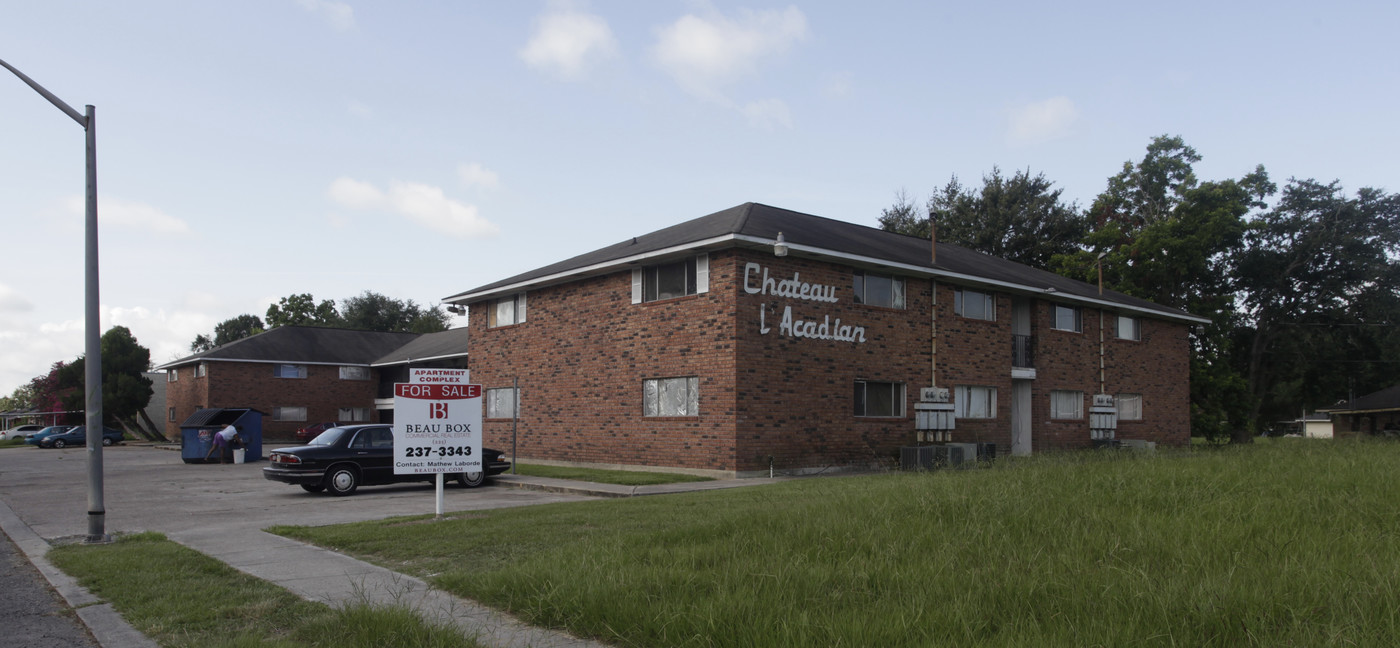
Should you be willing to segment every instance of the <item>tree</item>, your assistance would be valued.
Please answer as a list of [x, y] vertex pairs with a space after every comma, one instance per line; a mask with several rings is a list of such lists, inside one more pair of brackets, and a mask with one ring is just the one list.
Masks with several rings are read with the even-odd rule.
[[[955, 176], [927, 200], [926, 211], [936, 222], [938, 240], [1045, 270], [1055, 255], [1074, 252], [1086, 231], [1086, 222], [1076, 205], [1062, 203], [1060, 191], [1042, 173], [1032, 176], [1029, 170], [1018, 171], [1008, 178], [1002, 175], [999, 168], [995, 167], [984, 177], [981, 189], [964, 188]], [[883, 211], [880, 220], [882, 229], [923, 237], [929, 237], [929, 221], [927, 216], [921, 217], [916, 206], [901, 191], [894, 206]]]
[[348, 328], [363, 330], [426, 333], [446, 330], [450, 319], [440, 306], [424, 309], [411, 300], [401, 301], [370, 291], [365, 291], [358, 296], [342, 300], [343, 305], [341, 317], [343, 325]]
[[[103, 335], [100, 342], [104, 424], [130, 419], [146, 407], [153, 392], [150, 379], [142, 374], [150, 368], [150, 351], [139, 344], [127, 327], [115, 326]], [[66, 410], [85, 410], [85, 358], [81, 358], [61, 367], [56, 364], [58, 382], [61, 389], [66, 390], [63, 399]]]
[[1365, 187], [1348, 199], [1337, 181], [1325, 184], [1312, 180], [1291, 179], [1275, 207], [1251, 221], [1246, 245], [1236, 258], [1244, 314], [1249, 326], [1247, 366], [1253, 405], [1250, 420], [1258, 424], [1261, 412], [1276, 416], [1307, 403], [1314, 407], [1331, 403], [1347, 384], [1362, 378], [1364, 390], [1388, 386], [1394, 374], [1339, 362], [1343, 360], [1375, 360], [1397, 356], [1395, 329], [1400, 291], [1400, 196]]
[[289, 295], [280, 299], [278, 304], [270, 305], [265, 315], [266, 328], [274, 328], [287, 325], [297, 325], [331, 327], [341, 325], [341, 320], [333, 300], [327, 300], [317, 303], [310, 293]]
[[249, 314], [243, 314], [219, 323], [215, 328], [215, 334], [213, 339], [200, 333], [190, 345], [191, 352], [199, 353], [263, 332], [264, 328], [263, 321], [256, 316]]
[[1211, 323], [1192, 331], [1192, 434], [1216, 437], [1229, 434], [1238, 441], [1249, 440], [1247, 397], [1244, 370], [1235, 362], [1239, 321], [1234, 304], [1233, 260], [1244, 244], [1245, 218], [1252, 210], [1266, 207], [1262, 200], [1276, 190], [1262, 166], [1240, 179], [1199, 183], [1192, 165], [1202, 157], [1179, 137], [1160, 136], [1153, 139], [1140, 163], [1127, 162], [1089, 209], [1094, 230], [1084, 238], [1084, 250], [1056, 256], [1051, 265], [1059, 273], [1094, 283], [1100, 265], [1107, 288], [1210, 319]]
[[64, 401], [72, 387], [62, 385], [62, 376], [67, 363], [60, 361], [54, 363], [47, 374], [33, 378], [24, 389], [28, 399], [24, 406], [28, 409], [45, 412], [65, 411]]

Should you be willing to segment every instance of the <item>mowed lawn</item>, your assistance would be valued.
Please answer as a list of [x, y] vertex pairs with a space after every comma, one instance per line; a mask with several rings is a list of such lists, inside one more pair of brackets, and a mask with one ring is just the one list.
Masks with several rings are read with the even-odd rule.
[[817, 478], [725, 491], [532, 507], [466, 514], [444, 521], [402, 519], [333, 527], [276, 530], [422, 577], [442, 588], [510, 611], [524, 620], [623, 646], [1390, 646], [1400, 634], [1400, 443], [1288, 440], [1249, 447], [1157, 453], [1081, 452], [999, 461], [990, 469]]

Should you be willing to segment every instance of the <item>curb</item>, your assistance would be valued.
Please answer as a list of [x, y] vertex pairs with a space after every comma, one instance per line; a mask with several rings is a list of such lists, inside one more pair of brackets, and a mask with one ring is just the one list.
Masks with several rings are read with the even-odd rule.
[[45, 557], [51, 546], [16, 515], [5, 502], [0, 501], [0, 527], [77, 615], [100, 646], [104, 648], [159, 648], [157, 643], [134, 628], [121, 617], [110, 604], [97, 597], [80, 585], [71, 577], [54, 566]]

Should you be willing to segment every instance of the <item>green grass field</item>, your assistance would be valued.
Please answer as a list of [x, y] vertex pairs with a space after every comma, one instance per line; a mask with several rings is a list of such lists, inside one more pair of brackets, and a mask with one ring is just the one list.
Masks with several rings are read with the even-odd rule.
[[274, 531], [347, 552], [426, 579], [447, 590], [509, 610], [525, 620], [626, 646], [1238, 646], [1392, 645], [1400, 632], [1400, 444], [1285, 440], [1253, 447], [1138, 454], [1078, 452], [1000, 461], [991, 469], [812, 479], [725, 491], [476, 512], [436, 523], [405, 524], [399, 520], [320, 528], [281, 528]]
[[165, 647], [214, 648], [473, 648], [478, 645], [457, 630], [425, 623], [415, 611], [402, 607], [374, 607], [361, 603], [332, 608], [321, 603], [304, 600], [279, 587], [240, 572], [223, 563], [151, 533], [126, 536], [109, 545], [69, 545], [56, 547], [47, 554], [51, 561], [97, 595], [109, 601], [130, 624]]
[[657, 472], [645, 472], [568, 467], [521, 463], [514, 466], [517, 474], [524, 475], [633, 486], [694, 482], [705, 481], [714, 481], [710, 478], [679, 473]]

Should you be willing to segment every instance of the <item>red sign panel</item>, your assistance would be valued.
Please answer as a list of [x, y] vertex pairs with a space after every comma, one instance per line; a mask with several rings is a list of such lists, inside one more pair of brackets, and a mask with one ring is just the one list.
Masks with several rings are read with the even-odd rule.
[[482, 394], [481, 385], [475, 384], [462, 385], [458, 384], [425, 384], [395, 383], [395, 396], [399, 398], [405, 398], [429, 400], [445, 400], [479, 398]]

